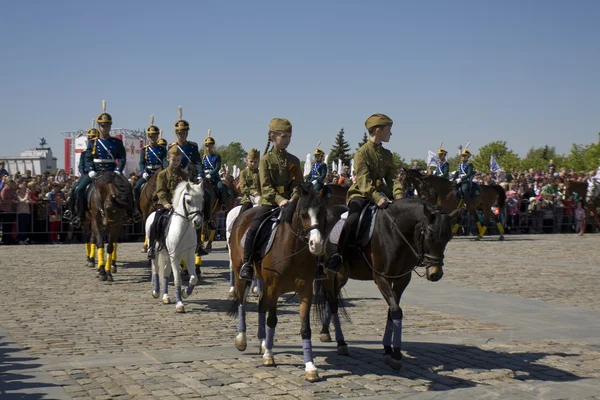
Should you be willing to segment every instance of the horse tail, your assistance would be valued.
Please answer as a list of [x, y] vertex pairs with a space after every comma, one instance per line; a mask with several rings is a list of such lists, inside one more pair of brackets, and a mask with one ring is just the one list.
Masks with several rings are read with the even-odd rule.
[[498, 185], [492, 185], [492, 187], [496, 192], [498, 197], [496, 205], [501, 209], [504, 209], [506, 202], [506, 198], [507, 198], [505, 190], [500, 186]]
[[[322, 322], [322, 318], [326, 310], [327, 302], [328, 298], [324, 286], [324, 280], [314, 281], [314, 291], [313, 302], [315, 314], [315, 319], [320, 323]], [[338, 313], [346, 322], [351, 322], [351, 319], [344, 305], [344, 297], [341, 291], [337, 274], [335, 274], [333, 278], [334, 290], [338, 307]]]
[[239, 305], [245, 303], [250, 291], [251, 282], [245, 280], [244, 292], [240, 294], [240, 293], [236, 291], [236, 294], [231, 303], [228, 311], [227, 312], [228, 317], [236, 318], [238, 315], [238, 309]]

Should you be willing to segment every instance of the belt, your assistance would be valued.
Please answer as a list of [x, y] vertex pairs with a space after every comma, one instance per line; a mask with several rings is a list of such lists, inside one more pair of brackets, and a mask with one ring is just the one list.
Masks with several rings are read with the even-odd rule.
[[148, 169], [155, 170], [160, 168], [162, 164], [151, 164], [147, 166], [146, 165], [146, 169]]
[[112, 159], [93, 159], [93, 162], [96, 163], [116, 163], [116, 160]]

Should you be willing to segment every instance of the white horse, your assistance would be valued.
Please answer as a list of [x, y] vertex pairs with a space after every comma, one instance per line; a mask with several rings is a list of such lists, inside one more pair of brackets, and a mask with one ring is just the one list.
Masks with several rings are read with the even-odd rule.
[[[197, 240], [196, 231], [203, 225], [203, 214], [204, 192], [202, 184], [192, 184], [188, 182], [182, 182], [177, 185], [172, 202], [173, 206], [166, 229], [165, 238], [165, 246], [159, 252], [155, 243], [156, 257], [152, 262], [152, 268], [153, 298], [159, 298], [160, 282], [162, 282], [162, 301], [165, 305], [170, 303], [168, 292], [168, 281], [173, 270], [176, 301], [176, 312], [181, 313], [186, 312], [181, 297], [186, 298], [192, 294], [194, 288], [198, 281], [194, 268], [190, 267], [194, 265], [195, 252]], [[180, 263], [181, 259], [187, 264], [190, 275], [188, 287], [182, 292], [181, 268]], [[147, 217], [146, 224], [146, 232], [149, 232], [155, 217], [155, 211]]]
[[[231, 259], [231, 247], [229, 243], [232, 229], [236, 220], [239, 215], [242, 205], [235, 207], [228, 212], [226, 219], [226, 239], [229, 255], [230, 264], [229, 262], [230, 274], [230, 283], [229, 296], [232, 297], [235, 292], [235, 288], [233, 279], [233, 267]], [[259, 204], [260, 196], [249, 196], [253, 204], [253, 207]], [[253, 291], [254, 294], [257, 294], [257, 286], [254, 286]]]

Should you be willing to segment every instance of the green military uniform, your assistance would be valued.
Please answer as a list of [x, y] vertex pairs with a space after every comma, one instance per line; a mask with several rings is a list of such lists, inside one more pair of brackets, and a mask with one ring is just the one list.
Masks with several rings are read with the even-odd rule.
[[241, 205], [248, 203], [252, 203], [251, 196], [255, 193], [260, 193], [260, 181], [258, 169], [252, 171], [248, 166], [240, 172], [239, 183], [240, 191], [243, 196], [240, 202]]
[[299, 179], [294, 180], [289, 168], [295, 168], [301, 172], [299, 159], [295, 156], [290, 154], [285, 150], [276, 150], [274, 148], [266, 154], [260, 159], [259, 170], [259, 175], [261, 190], [261, 196], [260, 205], [276, 207], [282, 201], [286, 199], [291, 200], [294, 196], [298, 195], [298, 188], [303, 183]]
[[376, 203], [384, 196], [390, 199], [398, 199], [402, 198], [404, 193], [402, 185], [398, 177], [398, 167], [394, 165], [392, 153], [380, 144], [376, 144], [370, 140], [358, 149], [354, 156], [354, 165], [357, 177], [356, 181], [349, 189], [347, 195], [348, 202], [356, 197], [362, 197], [367, 199]]
[[155, 192], [158, 199], [158, 204], [164, 206], [171, 203], [173, 195], [177, 186], [180, 182], [189, 180], [188, 174], [180, 168], [171, 168], [169, 167], [160, 172], [157, 178], [156, 192]]

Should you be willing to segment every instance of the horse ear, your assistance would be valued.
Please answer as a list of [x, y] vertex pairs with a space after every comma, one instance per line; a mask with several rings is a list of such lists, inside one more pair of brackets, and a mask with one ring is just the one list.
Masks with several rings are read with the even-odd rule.
[[423, 204], [423, 211], [425, 216], [430, 224], [434, 222], [435, 217], [435, 213], [431, 212], [431, 211], [427, 205], [428, 204]]
[[191, 190], [191, 183], [189, 182], [187, 182], [186, 189], [187, 190], [189, 190], [187, 191]]
[[453, 222], [457, 220], [457, 219], [461, 214], [463, 209], [459, 208], [451, 212], [449, 215], [450, 218]]

